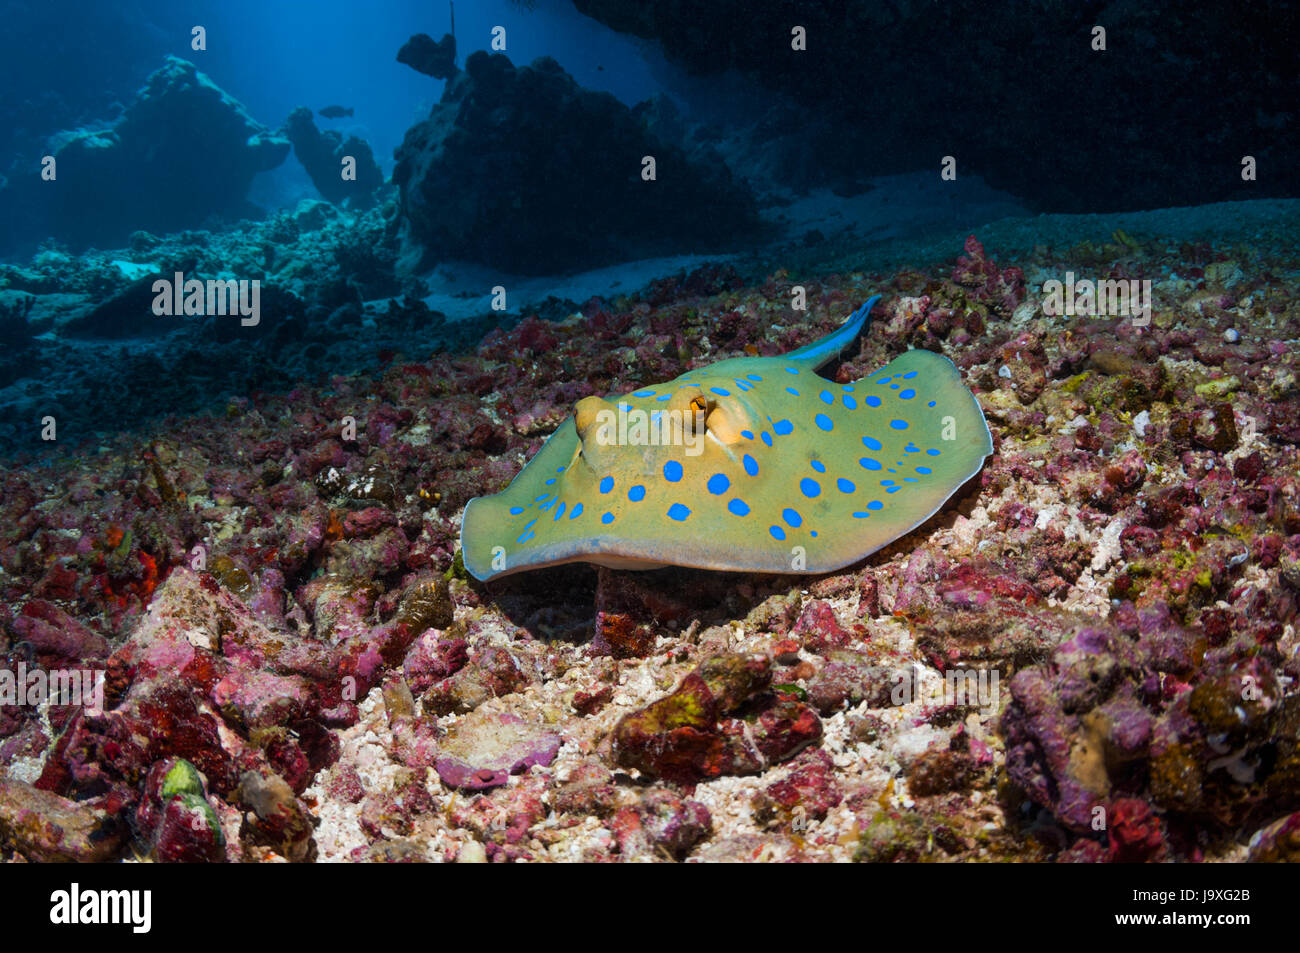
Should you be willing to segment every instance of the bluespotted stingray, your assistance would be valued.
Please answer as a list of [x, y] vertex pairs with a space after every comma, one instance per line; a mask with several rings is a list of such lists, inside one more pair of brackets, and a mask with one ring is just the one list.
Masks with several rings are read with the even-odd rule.
[[481, 581], [529, 569], [577, 561], [624, 569], [647, 569], [670, 565], [732, 571], [824, 573], [850, 565], [920, 526], [981, 468], [993, 445], [980, 405], [946, 356], [914, 349], [856, 383], [837, 385], [816, 374], [862, 332], [877, 296], [869, 300], [830, 336], [783, 356], [729, 359], [623, 396], [584, 398], [504, 492], [470, 500], [463, 515], [461, 542], [465, 567]]

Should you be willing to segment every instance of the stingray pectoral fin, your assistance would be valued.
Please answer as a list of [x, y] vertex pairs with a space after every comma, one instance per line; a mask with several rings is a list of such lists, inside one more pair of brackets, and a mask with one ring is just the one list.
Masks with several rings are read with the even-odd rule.
[[[881, 497], [884, 507], [863, 521], [856, 553], [849, 549], [833, 562], [844, 565], [877, 550], [916, 529], [934, 515], [964, 485], [982, 469], [987, 456], [993, 452], [992, 437], [977, 398], [966, 387], [957, 368], [946, 356], [920, 349], [911, 350], [856, 384], [855, 394], [861, 399], [880, 398], [879, 418], [881, 425], [872, 430], [886, 443], [882, 450], [870, 453], [882, 461], [884, 469], [873, 475], [887, 478], [899, 491]], [[899, 442], [905, 441], [899, 454]]]
[[573, 418], [569, 417], [560, 425], [534, 457], [502, 492], [489, 496], [472, 498], [466, 505], [461, 524], [461, 549], [465, 568], [477, 579], [483, 581], [519, 567], [521, 551], [534, 552], [534, 562], [543, 562], [529, 545], [536, 536], [528, 531], [529, 522], [554, 519], [556, 490], [560, 475], [574, 465], [581, 445], [578, 437]]
[[504, 525], [500, 513], [502, 509], [496, 497], [475, 497], [468, 502], [463, 515], [461, 529], [461, 547], [462, 557], [466, 570], [476, 579], [484, 581], [496, 574], [492, 567], [493, 556], [491, 540], [494, 526]]
[[[864, 384], [891, 377], [905, 393], [910, 387], [918, 393], [918, 410], [932, 425], [936, 419], [940, 426], [938, 437], [942, 447], [951, 452], [939, 471], [947, 472], [948, 468], [966, 469], [965, 480], [979, 471], [984, 460], [993, 450], [992, 437], [979, 402], [963, 381], [960, 370], [945, 355], [922, 349], [908, 351], [865, 379]], [[911, 436], [930, 436], [930, 434], [914, 434]]]
[[847, 319], [841, 327], [831, 334], [815, 342], [790, 352], [784, 356], [784, 360], [805, 363], [813, 369], [819, 368], [839, 356], [863, 333], [869, 320], [869, 313], [882, 296], [876, 295], [869, 299]]

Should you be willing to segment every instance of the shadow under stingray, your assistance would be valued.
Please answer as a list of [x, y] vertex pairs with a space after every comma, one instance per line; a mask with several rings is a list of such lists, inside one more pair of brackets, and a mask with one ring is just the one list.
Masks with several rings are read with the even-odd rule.
[[911, 551], [935, 529], [951, 526], [957, 515], [969, 516], [979, 496], [980, 474], [975, 474], [953, 494], [945, 506], [910, 533], [843, 569], [817, 574], [730, 572], [671, 566], [653, 570], [618, 570], [580, 563], [564, 564], [509, 576], [491, 583], [472, 583], [484, 602], [495, 605], [510, 621], [534, 639], [563, 641], [578, 644], [590, 641], [597, 635], [598, 613], [628, 613], [638, 624], [653, 624], [658, 634], [687, 631], [693, 625], [700, 629], [742, 619], [767, 599], [836, 575], [849, 574], [890, 561], [900, 551]]

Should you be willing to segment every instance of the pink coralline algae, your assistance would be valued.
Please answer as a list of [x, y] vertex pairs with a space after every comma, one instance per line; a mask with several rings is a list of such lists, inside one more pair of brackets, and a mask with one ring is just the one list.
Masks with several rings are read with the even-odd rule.
[[784, 693], [766, 691], [771, 682], [770, 662], [763, 656], [720, 655], [707, 660], [685, 678], [673, 693], [622, 719], [613, 733], [614, 758], [623, 767], [635, 768], [648, 775], [687, 784], [727, 774], [754, 774], [767, 764], [786, 760], [822, 737], [821, 721], [809, 706]]
[[10, 624], [12, 634], [29, 646], [37, 661], [51, 669], [106, 658], [109, 653], [109, 644], [102, 636], [94, 632], [49, 602], [34, 598], [24, 605], [21, 612]]
[[620, 852], [627, 857], [659, 853], [675, 860], [683, 859], [696, 844], [709, 836], [712, 831], [712, 820], [709, 811], [701, 804], [664, 789], [654, 789], [646, 793], [638, 805], [620, 808], [610, 821], [610, 826], [618, 842]]
[[1023, 273], [1019, 267], [1001, 268], [988, 256], [982, 243], [973, 235], [967, 238], [965, 244], [965, 254], [959, 257], [951, 276], [953, 281], [969, 291], [977, 300], [987, 305], [992, 312], [1001, 317], [1009, 317], [1025, 296], [1025, 281]]
[[839, 805], [843, 796], [829, 755], [819, 749], [799, 756], [793, 769], [784, 779], [772, 783], [753, 796], [752, 807], [755, 820], [765, 826], [798, 825], [808, 820], [823, 820], [831, 809]]
[[[378, 372], [233, 399], [213, 417], [177, 417], [63, 456], [57, 469], [16, 460], [0, 472], [0, 691], [22, 672], [83, 669], [102, 681], [103, 705], [0, 703], [0, 858], [88, 861], [531, 860], [1046, 860], [1112, 862], [1295, 859], [1300, 795], [1300, 670], [1295, 633], [1300, 602], [1300, 370], [1288, 342], [1300, 337], [1294, 252], [1260, 251], [1247, 269], [1240, 249], [1123, 242], [1013, 254], [970, 239], [960, 259], [897, 272], [802, 275], [810, 310], [791, 310], [788, 272], [750, 286], [723, 265], [659, 283], [639, 298], [592, 299], [570, 315], [501, 327], [462, 354], [393, 355]], [[458, 558], [459, 517], [468, 498], [502, 490], [584, 395], [623, 392], [734, 356], [780, 354], [824, 335], [872, 291], [884, 293], [877, 322], [829, 375], [847, 384], [913, 346], [945, 352], [982, 404], [996, 448], [980, 475], [925, 525], [854, 567], [822, 577], [560, 567], [487, 586], [472, 582]], [[1024, 277], [1068, 271], [1154, 280], [1153, 321], [1140, 329], [1112, 317], [1048, 317]], [[985, 686], [971, 697], [919, 696], [924, 684]]]

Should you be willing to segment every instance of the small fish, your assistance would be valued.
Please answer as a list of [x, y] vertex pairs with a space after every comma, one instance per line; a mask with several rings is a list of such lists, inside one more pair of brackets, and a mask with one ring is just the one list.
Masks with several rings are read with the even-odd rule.
[[345, 117], [352, 117], [354, 113], [353, 107], [345, 108], [339, 105], [330, 105], [322, 109], [318, 110], [318, 114], [323, 117], [331, 119], [337, 119]]
[[469, 501], [463, 516], [461, 537], [464, 565], [478, 580], [578, 560], [627, 570], [672, 564], [709, 570], [824, 573], [850, 565], [920, 526], [981, 468], [994, 447], [981, 408], [948, 358], [926, 350], [911, 350], [854, 384], [836, 384], [815, 373], [858, 337], [877, 298], [872, 298], [832, 335], [781, 357], [730, 359], [616, 398], [586, 397], [512, 483], [502, 493]]

